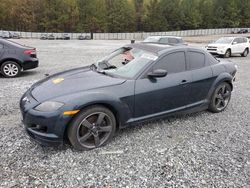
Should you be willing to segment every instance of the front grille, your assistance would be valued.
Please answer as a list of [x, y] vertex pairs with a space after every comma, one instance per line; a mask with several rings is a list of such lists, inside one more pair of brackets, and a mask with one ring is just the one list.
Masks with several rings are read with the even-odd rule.
[[212, 46], [208, 46], [209, 49], [217, 49], [217, 47]]

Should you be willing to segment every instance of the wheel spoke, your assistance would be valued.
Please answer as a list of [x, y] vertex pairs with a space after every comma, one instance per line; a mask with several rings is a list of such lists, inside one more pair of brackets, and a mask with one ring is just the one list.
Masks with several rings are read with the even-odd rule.
[[98, 134], [96, 134], [95, 136], [94, 134], [94, 139], [95, 145], [96, 147], [100, 145], [100, 139]]
[[221, 100], [222, 107], [226, 106], [225, 105], [225, 100]]
[[100, 132], [111, 132], [112, 128], [112, 126], [106, 126], [104, 127], [100, 127], [99, 133]]
[[215, 103], [216, 108], [219, 108], [221, 104], [221, 101], [223, 100], [219, 99], [218, 99], [217, 103]]
[[98, 118], [96, 122], [97, 125], [101, 125], [102, 121], [104, 120], [105, 114], [103, 113], [99, 113]]
[[225, 98], [231, 97], [230, 96], [230, 92], [228, 91], [222, 96]]
[[225, 92], [226, 86], [224, 84], [222, 87], [222, 92], [220, 93], [224, 94]]
[[220, 95], [222, 94], [217, 94], [216, 99], [221, 100], [224, 98]]
[[89, 132], [87, 132], [84, 136], [80, 137], [79, 140], [80, 142], [84, 142], [93, 135]]
[[89, 129], [90, 129], [94, 126], [85, 119], [82, 123], [82, 125]]

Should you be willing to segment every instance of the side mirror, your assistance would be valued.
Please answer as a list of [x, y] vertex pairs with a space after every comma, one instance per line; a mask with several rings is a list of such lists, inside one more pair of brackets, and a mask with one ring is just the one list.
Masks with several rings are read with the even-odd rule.
[[165, 76], [167, 75], [167, 71], [162, 69], [158, 69], [156, 70], [152, 71], [154, 72], [150, 72], [147, 74], [149, 78], [166, 77]]
[[233, 42], [232, 45], [238, 44], [237, 43], [237, 42]]

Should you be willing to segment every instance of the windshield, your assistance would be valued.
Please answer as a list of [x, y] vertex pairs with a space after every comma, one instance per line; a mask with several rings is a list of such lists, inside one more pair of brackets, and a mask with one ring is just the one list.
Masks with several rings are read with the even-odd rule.
[[228, 44], [232, 42], [233, 38], [229, 37], [226, 38], [224, 37], [219, 39], [214, 43]]
[[98, 62], [97, 67], [97, 68], [102, 69], [102, 73], [112, 76], [115, 76], [127, 78], [132, 78], [136, 76], [142, 69], [142, 68], [150, 62], [155, 61], [158, 57], [155, 55], [149, 52], [139, 49], [134, 48], [130, 49], [126, 48], [120, 48], [112, 53], [102, 60]]
[[159, 42], [159, 38], [155, 37], [150, 37], [146, 38], [143, 42], [146, 42], [155, 43]]

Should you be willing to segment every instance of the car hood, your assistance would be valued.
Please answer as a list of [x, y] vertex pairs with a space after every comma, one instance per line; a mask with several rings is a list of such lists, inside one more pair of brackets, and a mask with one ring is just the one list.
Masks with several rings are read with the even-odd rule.
[[212, 47], [222, 47], [223, 46], [224, 47], [230, 44], [226, 44], [216, 43], [212, 43], [207, 46]]
[[56, 74], [48, 77], [36, 83], [30, 88], [32, 96], [38, 101], [41, 102], [61, 96], [89, 90], [94, 89], [106, 87], [108, 86], [121, 84], [127, 80], [124, 79], [116, 78], [105, 75], [92, 70], [88, 67], [84, 67], [82, 68], [74, 69]]

